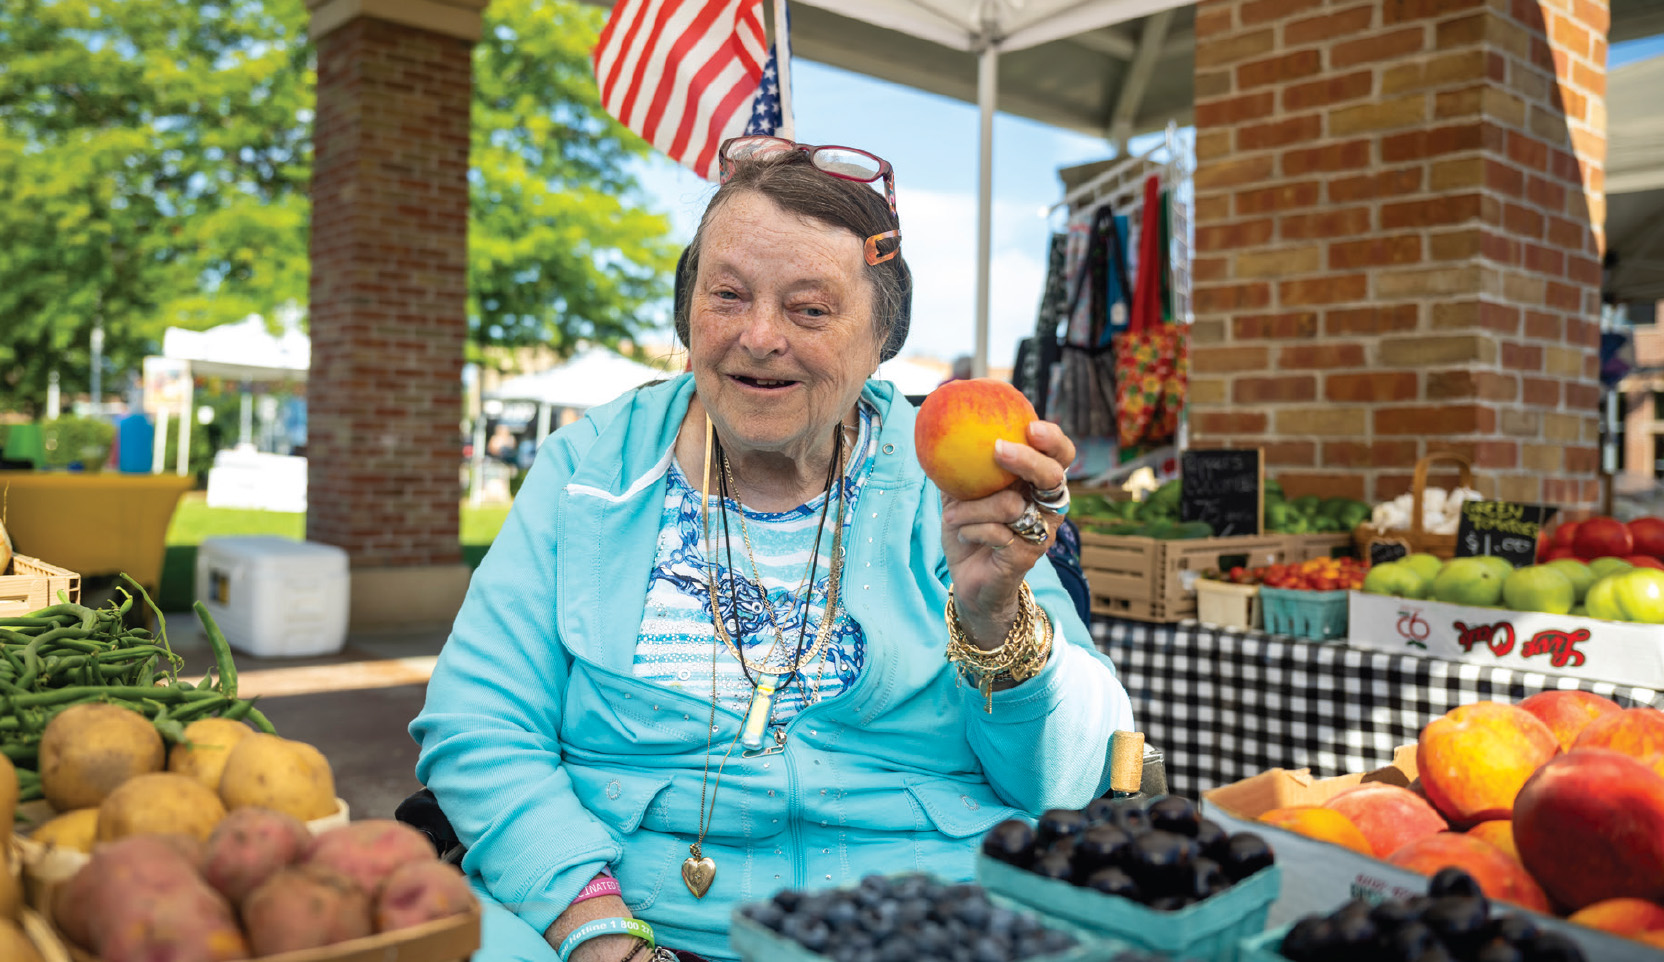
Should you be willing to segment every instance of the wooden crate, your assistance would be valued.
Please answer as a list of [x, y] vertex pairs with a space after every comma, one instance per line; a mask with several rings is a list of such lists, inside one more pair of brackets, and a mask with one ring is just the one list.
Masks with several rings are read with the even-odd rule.
[[1167, 624], [1197, 617], [1195, 582], [1208, 569], [1224, 570], [1237, 565], [1252, 567], [1286, 561], [1287, 538], [1280, 535], [1233, 537], [1185, 540], [1160, 540], [1142, 537], [1119, 537], [1082, 532], [1081, 564], [1089, 585], [1092, 613]]
[[80, 576], [74, 572], [31, 557], [14, 554], [11, 567], [12, 574], [0, 576], [0, 617], [16, 617], [59, 603], [58, 591], [66, 591], [70, 601], [77, 602], [80, 596]]
[[1317, 558], [1356, 556], [1356, 549], [1352, 534], [1348, 532], [1315, 534], [1285, 535], [1287, 545], [1285, 563], [1294, 564]]

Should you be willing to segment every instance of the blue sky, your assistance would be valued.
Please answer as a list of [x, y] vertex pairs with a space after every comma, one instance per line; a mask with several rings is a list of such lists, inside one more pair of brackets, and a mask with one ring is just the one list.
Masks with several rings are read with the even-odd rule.
[[[978, 119], [976, 106], [800, 59], [794, 63], [793, 80], [798, 141], [863, 147], [889, 160], [896, 171], [899, 212], [904, 232], [904, 252], [916, 277], [913, 326], [905, 353], [945, 359], [971, 352], [973, 347]], [[1113, 152], [1109, 142], [1003, 114], [995, 122], [990, 364], [1010, 365], [1018, 339], [1031, 333], [1044, 278], [1044, 259], [1049, 226], [1043, 211], [1062, 197], [1057, 168], [1108, 158]], [[671, 213], [678, 241], [689, 239], [713, 186], [661, 157], [642, 170], [642, 183], [654, 207]], [[1609, 68], [1664, 53], [1664, 36], [1612, 46]]]

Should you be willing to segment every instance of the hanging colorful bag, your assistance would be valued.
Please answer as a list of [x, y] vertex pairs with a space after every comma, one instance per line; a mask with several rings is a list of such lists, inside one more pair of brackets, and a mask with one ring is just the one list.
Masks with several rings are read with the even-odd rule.
[[1188, 373], [1188, 345], [1184, 326], [1162, 321], [1162, 290], [1167, 260], [1160, 222], [1161, 201], [1158, 178], [1152, 176], [1146, 181], [1137, 278], [1127, 332], [1115, 336], [1115, 381], [1118, 443], [1123, 448], [1164, 443], [1175, 438], [1185, 398]]

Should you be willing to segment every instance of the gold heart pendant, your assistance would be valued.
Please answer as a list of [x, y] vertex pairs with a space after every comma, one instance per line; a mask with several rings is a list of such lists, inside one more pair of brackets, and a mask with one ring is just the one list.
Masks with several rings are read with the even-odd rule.
[[702, 900], [713, 883], [716, 872], [716, 865], [710, 857], [696, 858], [691, 856], [683, 861], [681, 872], [685, 884], [694, 897]]

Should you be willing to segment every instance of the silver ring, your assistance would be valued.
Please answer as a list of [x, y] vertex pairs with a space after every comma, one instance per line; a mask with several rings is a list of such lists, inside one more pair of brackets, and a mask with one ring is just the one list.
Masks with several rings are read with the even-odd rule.
[[1070, 494], [1067, 483], [1054, 488], [1042, 491], [1038, 490], [1033, 491], [1031, 499], [1035, 505], [1044, 510], [1059, 516], [1067, 516], [1070, 505]]
[[1026, 503], [1023, 512], [1017, 520], [1006, 524], [1017, 536], [1034, 545], [1043, 545], [1049, 537], [1050, 532], [1036, 505], [1031, 501]]

